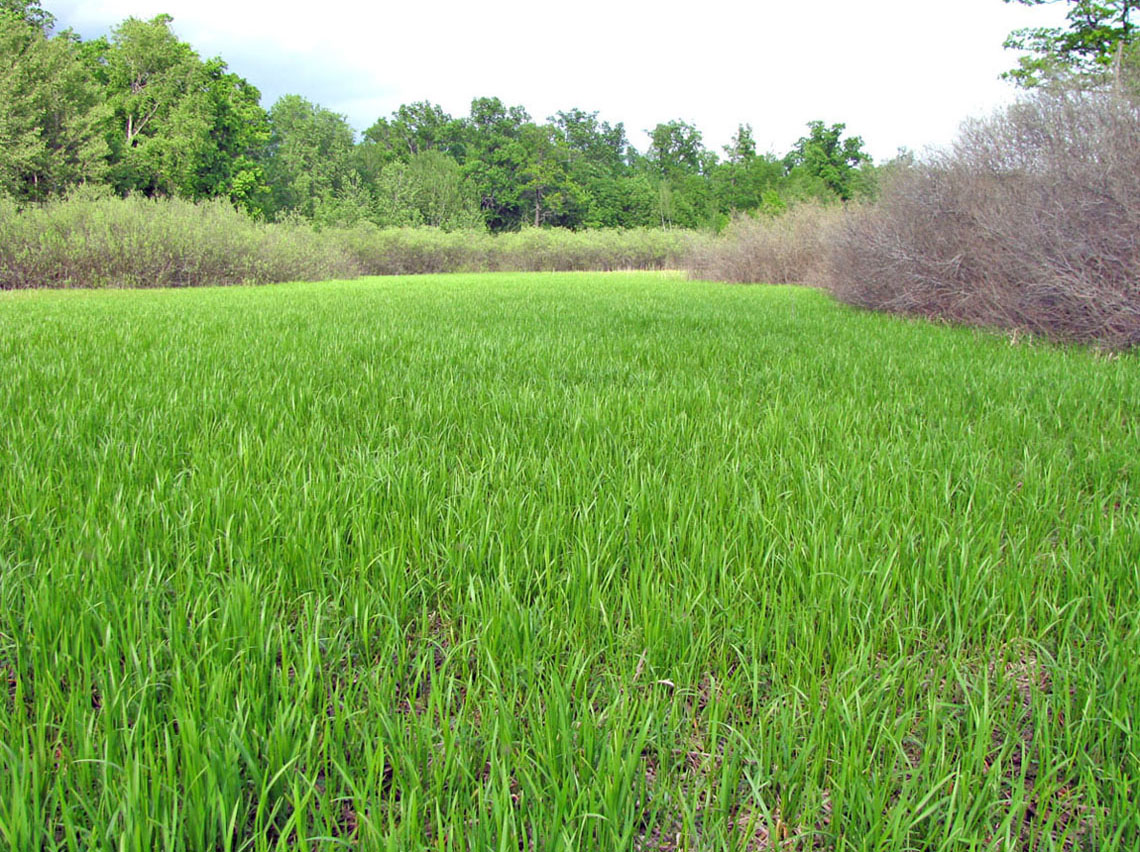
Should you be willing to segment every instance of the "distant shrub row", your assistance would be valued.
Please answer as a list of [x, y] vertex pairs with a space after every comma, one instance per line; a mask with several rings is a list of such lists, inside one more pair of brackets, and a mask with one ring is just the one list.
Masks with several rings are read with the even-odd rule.
[[352, 275], [359, 272], [351, 257], [339, 247], [304, 226], [267, 226], [258, 224], [221, 201], [198, 204], [176, 200], [154, 202], [141, 199], [71, 199], [18, 211], [12, 203], [0, 201], [0, 288], [77, 287], [172, 287], [204, 284], [262, 283]]
[[853, 305], [989, 327], [1021, 330], [1063, 340], [1090, 342], [1122, 348], [1140, 344], [1140, 109], [1136, 102], [1101, 92], [1040, 93], [989, 120], [967, 123], [952, 149], [885, 177], [879, 202], [837, 213], [829, 208], [802, 208], [785, 217], [737, 221], [719, 242], [694, 251], [689, 271], [693, 276], [728, 281], [813, 283], [830, 289], [837, 297]]
[[649, 229], [572, 231], [558, 228], [533, 229], [495, 234], [482, 231], [450, 232], [419, 228], [382, 229], [365, 224], [348, 231], [332, 232], [365, 274], [406, 274], [469, 271], [576, 271], [655, 270], [684, 267], [691, 248], [713, 238], [682, 230]]
[[316, 230], [305, 224], [266, 224], [256, 222], [222, 202], [196, 204], [185, 201], [79, 197], [19, 211], [12, 203], [0, 201], [0, 289], [51, 287], [173, 287], [197, 285], [258, 284], [295, 280], [316, 280], [363, 275], [472, 271], [546, 271], [680, 268], [697, 235], [675, 230], [648, 230], [572, 232], [553, 228], [495, 235], [480, 231], [446, 233], [432, 229], [381, 229], [368, 224], [347, 230]]

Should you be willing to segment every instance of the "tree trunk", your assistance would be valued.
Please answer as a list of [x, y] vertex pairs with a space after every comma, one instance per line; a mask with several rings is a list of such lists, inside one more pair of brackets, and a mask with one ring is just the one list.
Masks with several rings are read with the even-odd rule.
[[1125, 43], [1125, 38], [1118, 41], [1116, 53], [1113, 64], [1113, 89], [1114, 95], [1119, 97], [1123, 95], [1122, 77], [1122, 71], [1123, 51]]

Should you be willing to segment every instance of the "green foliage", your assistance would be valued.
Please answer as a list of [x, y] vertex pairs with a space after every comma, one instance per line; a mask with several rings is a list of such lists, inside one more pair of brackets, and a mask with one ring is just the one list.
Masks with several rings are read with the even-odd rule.
[[170, 29], [171, 16], [160, 15], [149, 21], [129, 18], [113, 30], [105, 60], [107, 87], [111, 93], [108, 102], [114, 116], [114, 130], [111, 136], [115, 162], [114, 185], [119, 192], [141, 191], [150, 194], [174, 194], [178, 186], [185, 183], [192, 170], [192, 150], [185, 143], [203, 134], [206, 129], [201, 116], [187, 104], [195, 88], [200, 61], [191, 47], [178, 39]]
[[598, 119], [598, 113], [575, 109], [560, 111], [550, 118], [546, 132], [552, 135], [557, 153], [565, 171], [560, 214], [551, 221], [557, 224], [573, 228], [588, 227], [640, 227], [652, 222], [652, 188], [634, 178], [628, 162], [631, 149], [622, 124], [613, 125]]
[[518, 229], [524, 221], [525, 206], [522, 194], [523, 173], [528, 159], [528, 152], [522, 140], [523, 127], [530, 124], [530, 116], [519, 106], [508, 108], [497, 98], [476, 98], [472, 103], [469, 117], [464, 124], [467, 143], [465, 147], [464, 175], [475, 189], [487, 226], [497, 231]]
[[646, 157], [654, 173], [659, 177], [667, 180], [686, 175], [699, 174], [707, 170], [710, 160], [709, 153], [704, 147], [700, 131], [692, 125], [679, 120], [675, 120], [658, 124], [650, 133], [650, 144]]
[[1135, 15], [1140, 6], [1138, 0], [1003, 0], [1036, 7], [1045, 3], [1066, 2], [1069, 7], [1067, 28], [1027, 28], [1014, 31], [1005, 42], [1005, 48], [1029, 52], [1027, 56], [1021, 57], [1017, 68], [1002, 75], [1027, 89], [1046, 82], [1059, 80], [1097, 84], [1103, 82], [1113, 64], [1119, 66], [1123, 53], [1136, 39]]
[[655, 213], [662, 227], [701, 228], [717, 231], [724, 224], [711, 184], [704, 176], [696, 174], [676, 174], [670, 178], [656, 178], [657, 203]]
[[1114, 82], [1119, 93], [1134, 104], [1140, 104], [1140, 40], [1132, 40], [1134, 41], [1123, 49], [1118, 73]]
[[297, 95], [285, 95], [276, 102], [269, 112], [271, 134], [265, 159], [265, 173], [273, 195], [267, 211], [272, 218], [292, 214], [324, 224], [351, 223], [367, 216], [369, 204], [368, 194], [360, 185], [352, 166], [354, 134], [345, 117], [316, 105]]
[[112, 182], [118, 193], [141, 192], [147, 195], [172, 195], [193, 199], [224, 197], [253, 213], [260, 212], [268, 191], [258, 159], [270, 133], [258, 90], [242, 78], [229, 72], [220, 58], [203, 62], [188, 44], [180, 41], [171, 29], [171, 16], [161, 15], [147, 22], [132, 17], [113, 30], [110, 41], [91, 45], [85, 57], [107, 92], [107, 104], [113, 116], [108, 137], [112, 152]]
[[203, 59], [174, 33], [170, 16], [125, 20], [106, 37], [83, 41], [70, 32], [49, 39], [53, 18], [35, 3], [4, 0], [4, 50], [21, 61], [0, 69], [0, 194], [26, 202], [57, 197], [79, 183], [108, 183], [118, 194], [228, 200], [255, 218], [300, 219], [320, 227], [345, 227], [364, 221], [387, 226], [471, 227], [472, 199], [484, 226], [497, 234], [531, 227], [596, 228], [680, 227], [720, 230], [736, 212], [766, 210], [804, 199], [822, 200], [868, 194], [869, 170], [848, 174], [845, 166], [787, 166], [772, 154], [757, 154], [751, 128], [742, 124], [721, 163], [692, 124], [676, 120], [656, 125], [645, 156], [631, 147], [623, 125], [576, 107], [537, 122], [522, 108], [488, 97], [473, 99], [468, 116], [456, 118], [428, 100], [403, 105], [370, 125], [358, 143], [345, 118], [295, 95], [285, 96], [266, 114], [257, 88], [229, 70], [222, 58]]
[[538, 227], [566, 212], [576, 202], [581, 189], [572, 182], [569, 167], [571, 151], [564, 138], [554, 126], [527, 124], [521, 129], [520, 140], [526, 153], [526, 158], [520, 170], [520, 197], [529, 203], [533, 211], [533, 226]]
[[571, 850], [1134, 850], [1140, 842], [1135, 783], [1140, 776], [1140, 500], [1139, 363], [852, 311], [806, 289], [719, 286], [657, 274], [425, 278], [184, 291], [0, 294], [0, 847], [15, 850]]
[[458, 160], [462, 160], [464, 155], [463, 125], [437, 105], [425, 101], [400, 106], [392, 115], [391, 119], [380, 118], [364, 134], [364, 140], [380, 147], [386, 154], [386, 160], [397, 159], [406, 161], [415, 155], [429, 151], [441, 151]]
[[633, 173], [616, 176], [598, 175], [590, 178], [584, 186], [581, 202], [582, 210], [579, 225], [588, 228], [628, 228], [652, 226], [656, 222], [658, 193], [652, 180], [645, 173]]
[[778, 215], [787, 211], [788, 206], [784, 199], [774, 189], [765, 189], [761, 195], [761, 202], [757, 209], [757, 212], [768, 215]]
[[788, 170], [801, 169], [808, 177], [817, 179], [840, 199], [845, 201], [854, 198], [862, 185], [858, 168], [872, 159], [862, 150], [863, 140], [858, 136], [843, 138], [846, 124], [838, 123], [828, 126], [824, 121], [809, 121], [809, 135], [799, 139], [785, 160]]
[[730, 164], [748, 163], [755, 158], [757, 154], [755, 141], [753, 135], [753, 127], [749, 124], [741, 124], [728, 145], [724, 146], [724, 150]]
[[45, 10], [37, 0], [0, 0], [0, 16], [11, 15], [23, 22], [42, 31], [45, 35], [50, 33], [54, 27], [55, 19], [51, 13]]
[[461, 167], [451, 158], [437, 149], [428, 148], [411, 156], [407, 162], [396, 160], [385, 166], [375, 182], [374, 214], [371, 219], [381, 226], [416, 226], [425, 225], [449, 231], [479, 228], [483, 226], [475, 192], [462, 175]]
[[607, 122], [599, 120], [597, 111], [587, 112], [577, 107], [567, 111], [559, 111], [549, 121], [569, 150], [572, 163], [576, 165], [589, 164], [606, 174], [621, 175], [625, 170], [629, 144], [623, 124], [611, 125]]
[[261, 212], [269, 196], [269, 189], [260, 159], [271, 135], [267, 113], [260, 107], [260, 92], [243, 78], [227, 71], [225, 63], [214, 58], [203, 65], [194, 107], [204, 118], [203, 133], [198, 136], [194, 166], [179, 194], [193, 199], [224, 198], [254, 214]]
[[0, 9], [0, 87], [0, 193], [24, 201], [39, 201], [65, 193], [70, 186], [103, 177], [107, 149], [100, 132], [104, 114], [97, 88], [88, 77], [74, 41], [66, 36], [48, 37], [33, 10], [29, 12], [32, 23], [22, 15]]
[[784, 204], [776, 188], [782, 184], [785, 173], [784, 164], [771, 154], [757, 155], [751, 125], [740, 125], [730, 144], [725, 147], [726, 160], [716, 166], [711, 175], [715, 193], [722, 211], [730, 213], [737, 211], [771, 210], [774, 197], [780, 206]]

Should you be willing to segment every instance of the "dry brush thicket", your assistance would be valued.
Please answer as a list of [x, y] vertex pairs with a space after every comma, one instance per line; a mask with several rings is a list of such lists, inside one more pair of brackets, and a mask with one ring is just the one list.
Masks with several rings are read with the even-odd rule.
[[1064, 339], [1127, 346], [1140, 342], [1140, 113], [1135, 104], [1104, 94], [1046, 94], [1018, 104], [993, 119], [966, 124], [953, 149], [914, 169], [902, 172], [875, 207], [851, 216], [828, 258], [828, 281], [839, 298], [860, 306], [931, 316], [980, 325], [1017, 329]]
[[967, 122], [952, 148], [890, 175], [877, 203], [841, 212], [808, 207], [780, 219], [738, 220], [712, 250], [694, 254], [691, 274], [724, 281], [819, 284], [842, 300], [858, 306], [1123, 348], [1140, 342], [1140, 108], [1136, 102], [1102, 92], [1038, 93], [990, 119]]
[[808, 204], [795, 207], [781, 215], [758, 217], [740, 216], [734, 219], [720, 239], [695, 246], [690, 254], [689, 267], [691, 277], [738, 283], [760, 282], [780, 284], [818, 283], [830, 240], [843, 219], [844, 211], [839, 207]]

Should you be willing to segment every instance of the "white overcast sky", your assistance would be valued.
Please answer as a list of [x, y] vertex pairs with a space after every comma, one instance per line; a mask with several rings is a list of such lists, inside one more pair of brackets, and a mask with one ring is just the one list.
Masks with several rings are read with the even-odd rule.
[[175, 31], [205, 58], [217, 55], [261, 90], [267, 109], [281, 94], [296, 93], [347, 116], [358, 132], [404, 103], [428, 99], [457, 116], [466, 115], [472, 97], [498, 96], [508, 105], [522, 104], [536, 120], [573, 107], [599, 111], [601, 119], [624, 123], [632, 143], [645, 150], [645, 129], [674, 118], [696, 124], [710, 149], [726, 144], [740, 122], [751, 123], [759, 149], [783, 155], [802, 134], [807, 121], [846, 122], [849, 132], [861, 135], [877, 161], [892, 157], [901, 145], [917, 151], [950, 142], [961, 119], [987, 113], [1013, 97], [1012, 87], [996, 78], [1016, 61], [1001, 45], [1011, 28], [1062, 22], [1065, 4], [1033, 8], [991, 0], [823, 0], [796, 3], [785, 0], [708, 0], [700, 2], [598, 0], [475, 2], [443, 0], [319, 3], [281, 0], [45, 0], [46, 8], [86, 38], [100, 35], [128, 16], [147, 18], [163, 12], [173, 15]]

